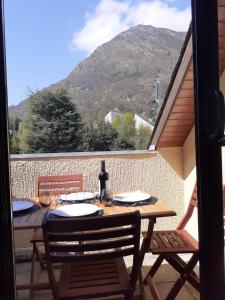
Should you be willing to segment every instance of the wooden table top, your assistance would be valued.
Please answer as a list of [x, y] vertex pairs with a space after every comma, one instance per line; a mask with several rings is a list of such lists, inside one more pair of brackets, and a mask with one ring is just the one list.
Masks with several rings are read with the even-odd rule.
[[[144, 219], [163, 217], [175, 216], [176, 212], [168, 208], [162, 203], [162, 202], [158, 201], [154, 204], [139, 206], [132, 207], [124, 206], [113, 206], [107, 207], [102, 204], [98, 205], [104, 209], [104, 215], [111, 215], [124, 213], [131, 212], [139, 210], [141, 214], [141, 218]], [[43, 217], [50, 207], [38, 207], [38, 198], [34, 198], [29, 200], [33, 201], [37, 205], [36, 208], [27, 214], [20, 216], [13, 216], [14, 229], [16, 230], [41, 228], [42, 224]], [[50, 209], [54, 209], [55, 205], [51, 205]]]

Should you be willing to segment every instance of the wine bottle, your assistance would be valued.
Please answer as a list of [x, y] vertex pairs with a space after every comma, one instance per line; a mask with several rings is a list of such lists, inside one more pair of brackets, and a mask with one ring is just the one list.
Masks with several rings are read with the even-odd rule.
[[99, 174], [99, 180], [100, 192], [99, 190], [100, 194], [100, 199], [102, 199], [107, 192], [107, 183], [106, 183], [109, 178], [109, 176], [105, 169], [105, 162], [103, 159], [101, 162], [101, 170]]

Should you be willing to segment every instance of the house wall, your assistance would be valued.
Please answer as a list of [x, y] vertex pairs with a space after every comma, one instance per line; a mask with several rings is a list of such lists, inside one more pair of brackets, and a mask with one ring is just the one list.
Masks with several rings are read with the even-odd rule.
[[[195, 149], [195, 135], [194, 126], [184, 144], [183, 148], [184, 154], [184, 200], [185, 210], [186, 210], [190, 200], [196, 181], [196, 170]], [[197, 214], [197, 210], [196, 208], [191, 218], [186, 226], [186, 230], [191, 233], [191, 235], [197, 239], [198, 239], [198, 225]]]
[[147, 127], [151, 129], [152, 130], [153, 130], [153, 126], [148, 122], [146, 121], [142, 118], [135, 114], [135, 128], [137, 129], [141, 126]]
[[[196, 172], [195, 149], [195, 137], [194, 126], [184, 144], [183, 148], [184, 154], [184, 192], [185, 210], [189, 202], [196, 180]], [[187, 225], [187, 230], [197, 239], [198, 235], [197, 216], [197, 211], [195, 211], [191, 219]], [[223, 181], [223, 185], [225, 185], [225, 149], [223, 146], [222, 149], [222, 159]], [[225, 71], [224, 71], [220, 79], [220, 88], [224, 95], [225, 95]]]
[[[35, 197], [35, 180], [37, 176], [50, 175], [76, 174], [81, 173], [84, 179], [84, 189], [98, 191], [98, 174], [100, 170], [100, 160], [105, 159], [106, 163], [106, 169], [109, 174], [110, 188], [114, 191], [122, 192], [126, 191], [143, 190], [155, 196], [169, 207], [177, 212], [177, 217], [162, 218], [157, 221], [157, 228], [166, 229], [175, 227], [182, 216], [184, 208], [183, 175], [183, 152], [181, 148], [167, 148], [156, 152], [140, 151], [140, 154], [133, 151], [123, 154], [115, 152], [103, 153], [81, 154], [79, 155], [75, 153], [65, 154], [37, 155], [15, 155], [11, 157], [11, 174], [12, 194], [16, 197]], [[30, 235], [19, 230], [15, 235], [16, 239], [16, 244], [18, 248], [28, 246]]]
[[119, 116], [122, 114], [117, 112], [111, 111], [105, 116], [105, 119], [104, 117], [105, 122], [110, 122], [108, 123], [112, 124], [113, 120], [115, 117], [115, 116], [119, 115]]
[[[195, 129], [194, 126], [184, 144], [183, 148], [184, 154], [184, 194], [185, 210], [188, 205], [194, 186], [196, 182], [196, 172], [195, 149]], [[195, 211], [191, 219], [187, 225], [187, 229], [197, 240], [198, 234], [197, 215], [197, 211]], [[225, 185], [225, 150], [223, 146], [222, 149], [222, 161], [223, 181], [223, 185]], [[221, 78], [221, 89], [225, 95], [225, 72], [224, 72]]]

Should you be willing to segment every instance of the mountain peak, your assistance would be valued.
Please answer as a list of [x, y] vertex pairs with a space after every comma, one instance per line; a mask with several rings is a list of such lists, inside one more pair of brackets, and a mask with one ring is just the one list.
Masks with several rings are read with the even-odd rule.
[[[104, 115], [115, 107], [117, 107], [121, 110], [130, 110], [137, 113], [147, 113], [149, 109], [149, 105], [154, 93], [154, 86], [156, 77], [160, 79], [160, 97], [162, 100], [169, 82], [173, 69], [178, 58], [181, 47], [185, 37], [185, 33], [162, 28], [157, 28], [150, 25], [141, 25], [141, 24], [120, 33], [110, 41], [100, 46], [87, 58], [77, 65], [67, 78], [47, 88], [53, 90], [60, 87], [66, 88], [72, 100], [85, 119], [102, 119]], [[26, 112], [28, 99], [20, 104], [9, 108], [10, 115], [16, 115], [23, 117]]]

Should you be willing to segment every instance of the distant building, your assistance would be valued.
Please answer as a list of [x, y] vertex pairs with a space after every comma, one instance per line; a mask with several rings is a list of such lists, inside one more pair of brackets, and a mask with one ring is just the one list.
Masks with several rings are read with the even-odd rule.
[[137, 129], [141, 126], [149, 127], [152, 131], [153, 130], [153, 126], [150, 124], [149, 119], [145, 116], [139, 114], [135, 114], [134, 116], [135, 120], [135, 128]]
[[[141, 126], [149, 127], [152, 131], [153, 129], [153, 127], [149, 121], [149, 119], [145, 116], [138, 114], [134, 114], [135, 124], [135, 128], [137, 129]], [[115, 111], [111, 111], [104, 117], [105, 122], [110, 122], [108, 123], [112, 124], [113, 120], [116, 116], [120, 116], [122, 114], [120, 113]]]
[[110, 122], [108, 123], [112, 124], [113, 120], [115, 117], [115, 116], [119, 116], [122, 114], [120, 113], [115, 111], [111, 111], [105, 116], [104, 120], [105, 118], [105, 122]]

